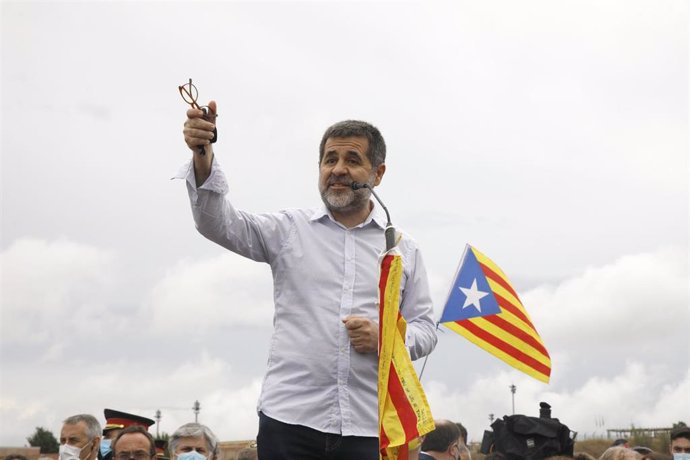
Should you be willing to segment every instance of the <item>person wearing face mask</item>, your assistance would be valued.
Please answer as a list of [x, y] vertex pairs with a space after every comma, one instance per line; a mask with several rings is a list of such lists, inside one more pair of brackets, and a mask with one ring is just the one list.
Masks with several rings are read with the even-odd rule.
[[422, 450], [419, 456], [419, 460], [458, 460], [460, 457], [460, 446], [463, 445], [461, 432], [457, 424], [448, 420], [434, 420], [436, 428], [426, 435], [422, 444]]
[[152, 419], [112, 409], [104, 409], [104, 415], [106, 422], [103, 432], [103, 437], [100, 446], [100, 451], [102, 460], [112, 460], [112, 452], [111, 443], [124, 428], [131, 426], [140, 426], [147, 429], [156, 422]]
[[684, 426], [680, 426], [673, 429], [670, 434], [671, 441], [670, 448], [670, 452], [673, 457], [673, 460], [690, 460], [690, 427]]
[[101, 426], [97, 419], [91, 415], [85, 414], [80, 414], [69, 417], [64, 420], [60, 435], [59, 460], [96, 460], [100, 457]]
[[216, 437], [210, 429], [204, 425], [197, 423], [188, 423], [178, 428], [171, 436], [168, 442], [171, 460], [218, 460], [218, 441]]

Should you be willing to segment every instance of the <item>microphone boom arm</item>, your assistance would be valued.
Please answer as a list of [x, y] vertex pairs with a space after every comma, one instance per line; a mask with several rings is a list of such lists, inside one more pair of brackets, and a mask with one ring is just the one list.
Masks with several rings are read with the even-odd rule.
[[386, 214], [387, 222], [386, 227], [384, 232], [386, 243], [386, 252], [393, 248], [396, 244], [395, 230], [392, 225], [390, 216], [389, 212], [387, 208], [377, 194], [369, 184], [353, 182], [350, 187], [355, 191], [363, 188], [367, 188], [372, 194], [381, 206]]

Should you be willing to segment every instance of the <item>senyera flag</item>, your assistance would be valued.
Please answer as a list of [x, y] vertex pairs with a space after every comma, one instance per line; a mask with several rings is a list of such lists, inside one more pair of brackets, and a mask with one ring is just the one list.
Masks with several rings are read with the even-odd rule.
[[405, 344], [406, 330], [406, 322], [399, 310], [400, 300], [400, 287], [403, 270], [401, 257], [395, 248], [383, 253], [380, 264], [379, 299], [379, 357], [378, 376], [379, 445], [382, 458], [393, 459], [408, 459], [408, 446], [419, 437], [433, 430], [434, 426], [433, 418], [421, 384], [418, 378]]
[[505, 274], [495, 263], [475, 248], [467, 244], [441, 318], [439, 322], [515, 368], [545, 383], [549, 382], [551, 371], [551, 362], [550, 357], [526, 310]]

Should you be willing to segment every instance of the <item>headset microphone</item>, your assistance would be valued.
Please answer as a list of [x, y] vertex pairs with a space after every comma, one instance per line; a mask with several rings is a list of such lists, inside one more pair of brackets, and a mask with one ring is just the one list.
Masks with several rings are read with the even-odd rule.
[[382, 207], [385, 212], [387, 218], [387, 222], [386, 227], [384, 232], [385, 236], [386, 244], [386, 251], [388, 251], [394, 247], [396, 243], [395, 230], [391, 223], [390, 214], [386, 207], [373, 189], [369, 184], [363, 183], [352, 182], [351, 187], [354, 192], [360, 189], [365, 188], [369, 189], [372, 194], [378, 202]]

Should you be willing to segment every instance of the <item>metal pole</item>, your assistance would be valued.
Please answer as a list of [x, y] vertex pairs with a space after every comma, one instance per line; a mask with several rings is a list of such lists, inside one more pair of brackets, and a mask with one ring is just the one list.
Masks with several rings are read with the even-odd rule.
[[515, 400], [516, 386], [513, 384], [511, 384], [510, 388], [512, 396], [512, 413], [514, 416], [515, 412]]
[[159, 432], [159, 427], [161, 416], [161, 411], [157, 409], [155, 417], [157, 422], [156, 423], [156, 438], [158, 438], [160, 437]]
[[198, 400], [194, 401], [193, 410], [195, 414], [195, 423], [198, 423], [198, 415], [200, 411], [200, 404]]

